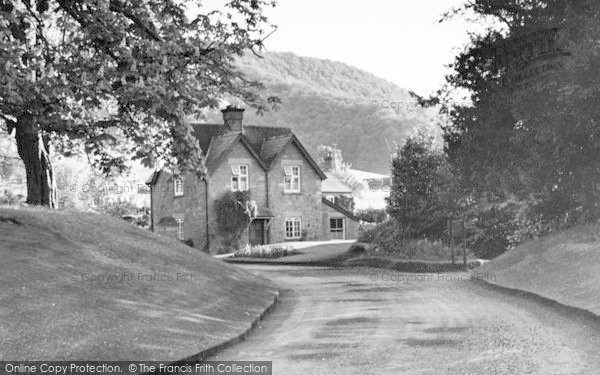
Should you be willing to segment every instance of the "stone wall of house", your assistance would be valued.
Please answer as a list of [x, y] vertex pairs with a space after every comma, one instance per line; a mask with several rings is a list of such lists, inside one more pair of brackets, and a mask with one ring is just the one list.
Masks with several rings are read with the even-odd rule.
[[322, 236], [323, 240], [330, 240], [334, 238], [330, 230], [330, 219], [335, 218], [344, 218], [345, 234], [345, 239], [348, 240], [357, 239], [359, 235], [359, 222], [353, 219], [334, 209], [328, 205], [322, 202], [322, 230], [323, 228]]
[[184, 239], [191, 239], [195, 248], [203, 249], [207, 246], [206, 225], [205, 192], [205, 183], [192, 174], [186, 175], [183, 179], [184, 195], [175, 197], [174, 192], [174, 185], [172, 175], [163, 171], [156, 182], [151, 191], [151, 211], [153, 227], [154, 232], [177, 239], [177, 226], [165, 226], [159, 225], [161, 219], [170, 217], [174, 219], [184, 218]]
[[[314, 240], [321, 239], [322, 235], [321, 184], [321, 180], [318, 174], [308, 163], [296, 145], [291, 144], [282, 153], [270, 170], [268, 175], [269, 189], [269, 206], [275, 216], [271, 222], [269, 227], [270, 243], [285, 242], [285, 218], [300, 217], [304, 240]], [[284, 193], [284, 165], [301, 165], [300, 193]]]
[[[232, 175], [231, 164], [244, 164], [249, 165], [249, 181], [250, 199], [256, 201], [258, 207], [267, 207], [266, 184], [266, 174], [264, 170], [243, 144], [239, 143], [232, 148], [231, 150], [209, 176], [208, 192], [209, 198], [209, 235], [211, 246], [211, 251], [233, 251], [233, 249], [227, 249], [221, 248], [218, 234], [217, 219], [216, 200], [220, 199], [226, 192], [231, 190], [231, 181]], [[248, 233], [242, 233], [242, 245], [248, 243]]]

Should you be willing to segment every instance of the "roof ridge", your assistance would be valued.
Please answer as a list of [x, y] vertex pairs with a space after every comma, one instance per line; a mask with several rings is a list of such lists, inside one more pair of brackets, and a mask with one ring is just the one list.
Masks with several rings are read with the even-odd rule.
[[266, 137], [265, 140], [270, 140], [280, 138], [284, 138], [293, 136], [293, 134], [292, 132], [288, 134], [275, 135], [275, 136]]
[[232, 137], [236, 137], [241, 135], [241, 133], [231, 132], [226, 132], [226, 133], [214, 136], [214, 138], [222, 138], [231, 136]]

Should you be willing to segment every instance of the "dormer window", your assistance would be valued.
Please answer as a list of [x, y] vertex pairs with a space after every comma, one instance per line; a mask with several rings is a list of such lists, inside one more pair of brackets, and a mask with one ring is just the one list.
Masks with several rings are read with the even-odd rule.
[[248, 177], [249, 173], [249, 166], [244, 164], [232, 164], [231, 167], [232, 174], [231, 181], [231, 191], [245, 191], [249, 189]]
[[184, 194], [184, 189], [183, 180], [180, 178], [174, 178], [174, 182], [173, 180], [174, 186], [174, 196], [176, 197], [183, 196]]
[[285, 165], [284, 168], [284, 192], [289, 193], [300, 193], [300, 165]]

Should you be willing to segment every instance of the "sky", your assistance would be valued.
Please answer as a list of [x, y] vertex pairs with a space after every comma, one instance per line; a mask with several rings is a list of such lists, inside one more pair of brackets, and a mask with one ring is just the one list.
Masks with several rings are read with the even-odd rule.
[[454, 57], [468, 42], [467, 30], [473, 30], [476, 26], [459, 19], [439, 24], [438, 20], [445, 11], [462, 4], [464, 0], [315, 0], [278, 0], [277, 6], [266, 13], [272, 23], [278, 26], [278, 30], [264, 42], [268, 51], [292, 52], [299, 55], [339, 61], [367, 71], [407, 89], [411, 89], [422, 95], [427, 95], [439, 88], [444, 81], [444, 75], [450, 71], [444, 66], [452, 62]]

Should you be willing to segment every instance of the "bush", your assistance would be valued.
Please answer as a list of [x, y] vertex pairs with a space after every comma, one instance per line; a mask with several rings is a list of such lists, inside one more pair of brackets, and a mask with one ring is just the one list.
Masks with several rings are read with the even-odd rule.
[[216, 228], [220, 243], [226, 249], [220, 250], [226, 252], [239, 249], [242, 234], [247, 227], [251, 219], [247, 210], [250, 202], [250, 191], [227, 191], [215, 202], [217, 215], [216, 220], [217, 224]]
[[338, 205], [351, 212], [355, 211], [354, 210], [355, 205], [354, 198], [352, 197], [348, 197], [343, 195], [339, 195], [334, 197], [334, 203]]
[[25, 202], [25, 197], [22, 195], [18, 194], [14, 194], [10, 191], [5, 189], [4, 194], [0, 196], [0, 204], [11, 205], [17, 205]]
[[379, 209], [370, 208], [366, 209], [358, 210], [355, 214], [360, 220], [369, 223], [380, 223], [386, 220], [387, 216], [385, 209]]
[[181, 242], [191, 247], [195, 246], [194, 245], [193, 239], [189, 238], [187, 239], [181, 241]]
[[[358, 241], [369, 243], [376, 245], [373, 251], [379, 255], [383, 255], [387, 254], [399, 259], [409, 260], [414, 259], [430, 261], [434, 261], [451, 260], [451, 249], [440, 240], [433, 241], [423, 238], [414, 239], [407, 233], [403, 229], [395, 220], [391, 219], [375, 226], [364, 227]], [[459, 261], [459, 256], [462, 257], [462, 250], [457, 248], [455, 251], [456, 260]]]
[[252, 246], [248, 245], [241, 249], [236, 251], [234, 254], [235, 257], [245, 257], [268, 258], [278, 258], [293, 255], [301, 253], [291, 246], [273, 245], [262, 245]]
[[353, 243], [348, 250], [348, 253], [355, 255], [358, 255], [363, 254], [367, 252], [367, 248], [366, 248], [365, 244], [359, 243]]

